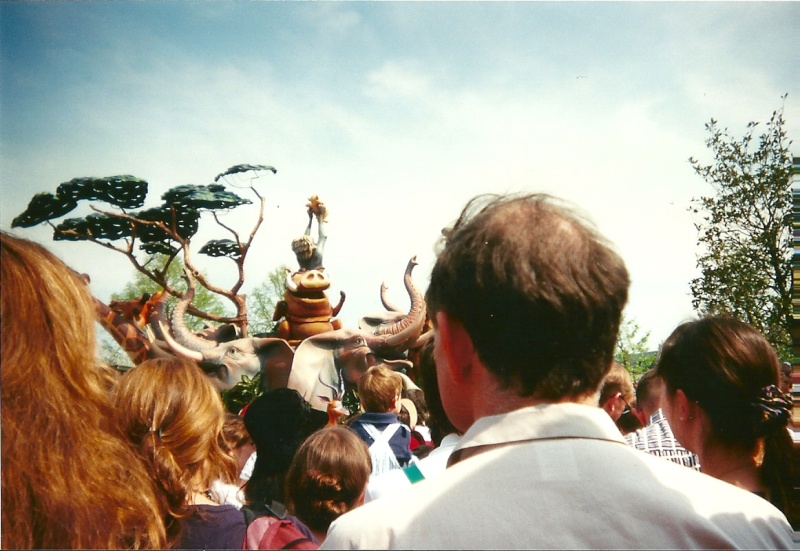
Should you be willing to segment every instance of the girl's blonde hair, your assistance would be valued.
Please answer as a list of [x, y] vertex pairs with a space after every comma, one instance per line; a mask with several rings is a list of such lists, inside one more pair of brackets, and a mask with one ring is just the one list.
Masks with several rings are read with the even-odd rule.
[[185, 517], [192, 492], [203, 492], [209, 489], [213, 481], [222, 478], [226, 483], [238, 479], [235, 461], [226, 451], [223, 435], [225, 412], [221, 398], [209, 379], [193, 361], [177, 357], [147, 360], [124, 374], [118, 383], [115, 403], [122, 427], [130, 441], [138, 448], [148, 464], [152, 475], [163, 490], [170, 513], [175, 518]]
[[163, 548], [167, 542], [160, 500], [147, 470], [122, 435], [108, 394], [115, 381], [113, 370], [96, 362], [95, 312], [93, 302], [84, 281], [41, 245], [0, 232], [1, 301], [0, 316], [2, 391], [2, 548]]
[[325, 532], [332, 521], [360, 504], [372, 469], [371, 459], [367, 446], [348, 426], [334, 425], [319, 430], [307, 438], [298, 450], [289, 468], [286, 479], [287, 508], [311, 529]]

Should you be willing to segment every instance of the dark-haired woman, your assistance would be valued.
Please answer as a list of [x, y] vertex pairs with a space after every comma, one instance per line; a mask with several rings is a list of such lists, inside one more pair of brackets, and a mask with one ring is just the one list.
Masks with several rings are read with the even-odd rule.
[[698, 455], [704, 473], [760, 495], [786, 513], [788, 509], [788, 491], [791, 487], [791, 439], [787, 428], [792, 406], [791, 398], [780, 391], [780, 361], [765, 337], [750, 325], [729, 317], [709, 317], [679, 325], [661, 347], [656, 370], [666, 383], [667, 391], [663, 410], [676, 437], [684, 447]]

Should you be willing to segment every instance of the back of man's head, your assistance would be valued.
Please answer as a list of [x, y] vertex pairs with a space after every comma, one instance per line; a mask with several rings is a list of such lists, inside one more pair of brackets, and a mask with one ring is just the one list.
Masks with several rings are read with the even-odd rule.
[[456, 319], [465, 327], [482, 362], [504, 387], [512, 389], [520, 395], [552, 400], [595, 392], [612, 362], [622, 311], [627, 300], [629, 277], [623, 261], [589, 223], [551, 196], [537, 194], [524, 196], [479, 196], [470, 201], [453, 227], [445, 232], [446, 241], [433, 269], [426, 297], [431, 316], [441, 310]]
[[646, 423], [650, 416], [658, 410], [661, 406], [661, 399], [665, 388], [663, 380], [657, 374], [656, 369], [650, 369], [642, 375], [637, 384], [636, 391], [636, 404], [637, 408], [643, 415], [644, 423]]
[[606, 375], [603, 380], [600, 391], [599, 402], [601, 406], [618, 393], [621, 394], [622, 399], [629, 405], [634, 402], [635, 398], [633, 383], [630, 373], [619, 363], [613, 362], [611, 368]]
[[403, 382], [401, 377], [390, 368], [382, 364], [379, 364], [370, 368], [359, 378], [357, 386], [360, 403], [364, 412], [377, 413], [384, 413], [393, 411], [397, 400], [399, 400], [402, 390]]

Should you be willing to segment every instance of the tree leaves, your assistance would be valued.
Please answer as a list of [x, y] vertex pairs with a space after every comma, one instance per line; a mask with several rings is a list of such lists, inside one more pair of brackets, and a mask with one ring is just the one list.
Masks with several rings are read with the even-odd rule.
[[277, 171], [274, 167], [266, 165], [261, 165], [239, 164], [229, 168], [225, 171], [217, 175], [214, 180], [215, 182], [224, 176], [234, 174], [251, 171], [260, 171], [267, 170], [273, 172], [274, 175]]
[[63, 216], [76, 208], [78, 200], [100, 200], [122, 208], [137, 208], [143, 205], [148, 186], [147, 182], [138, 178], [126, 175], [101, 178], [88, 177], [82, 178], [76, 178], [59, 185], [55, 195], [48, 193], [40, 193], [35, 195], [30, 202], [26, 210], [12, 221], [12, 227], [31, 227], [46, 221]]
[[51, 193], [37, 193], [30, 201], [25, 211], [13, 219], [12, 223], [12, 227], [31, 227], [39, 224], [45, 221], [62, 216], [72, 211], [78, 205], [75, 201], [70, 199], [56, 196]]
[[127, 209], [139, 208], [143, 205], [148, 189], [147, 181], [128, 175], [101, 178], [76, 178], [59, 185], [57, 189], [57, 196], [71, 199], [75, 201], [82, 200], [99, 200]]
[[[183, 239], [189, 239], [198, 231], [200, 214], [198, 210], [190, 208], [173, 208], [166, 204], [161, 206], [133, 213], [134, 217], [144, 221], [161, 222], [174, 231]], [[166, 242], [172, 238], [162, 229], [155, 225], [135, 223], [137, 236], [143, 243]]]
[[791, 313], [791, 192], [789, 182], [792, 158], [789, 149], [791, 143], [783, 129], [783, 108], [774, 111], [754, 150], [754, 135], [759, 123], [749, 122], [745, 135], [738, 139], [732, 136], [713, 119], [705, 125], [709, 136], [705, 143], [713, 152], [714, 163], [705, 166], [692, 156], [689, 161], [696, 173], [712, 186], [716, 195], [695, 198], [689, 210], [701, 218], [695, 225], [702, 250], [696, 261], [702, 275], [690, 282], [694, 308], [702, 314], [730, 314], [754, 326], [764, 334], [779, 354], [787, 354], [791, 343], [788, 331]]
[[96, 239], [116, 240], [131, 235], [131, 223], [121, 219], [98, 213], [93, 213], [83, 218], [70, 218], [57, 225], [54, 231], [53, 240], [58, 241], [62, 240], [73, 241], [85, 240], [90, 236]]
[[198, 185], [185, 185], [174, 187], [162, 195], [165, 205], [172, 206], [179, 210], [186, 209], [195, 209], [217, 210], [234, 208], [241, 205], [253, 203], [248, 199], [242, 198], [233, 193], [228, 191], [221, 185], [211, 184], [206, 186]]
[[[128, 175], [98, 178], [92, 177], [76, 178], [58, 185], [56, 193], [39, 193], [33, 196], [26, 210], [13, 220], [12, 227], [28, 227], [47, 222], [54, 230], [53, 240], [90, 241], [127, 256], [139, 272], [153, 281], [166, 285], [162, 275], [143, 266], [137, 257], [140, 251], [161, 257], [170, 263], [181, 254], [187, 268], [191, 269], [201, 287], [234, 303], [237, 313], [232, 317], [206, 312], [193, 304], [191, 313], [209, 320], [232, 322], [240, 325], [243, 334], [247, 334], [247, 315], [246, 298], [239, 293], [244, 281], [244, 259], [264, 218], [264, 198], [250, 185], [249, 190], [259, 199], [258, 216], [247, 240], [240, 242], [238, 229], [221, 221], [216, 212], [254, 203], [228, 190], [221, 184], [197, 185], [183, 185], [171, 188], [161, 196], [163, 204], [135, 212], [144, 206], [148, 188], [147, 181]], [[192, 262], [191, 239], [198, 233], [201, 215], [210, 210], [218, 227], [232, 235], [234, 239], [211, 240], [199, 251], [211, 257], [230, 257], [237, 265], [238, 279], [230, 289], [213, 284]], [[76, 217], [54, 222], [77, 208], [82, 201], [101, 201], [116, 207], [107, 209], [89, 205], [93, 212], [82, 218]], [[227, 175], [247, 172], [278, 171], [270, 165], [235, 165], [217, 176], [217, 180]], [[171, 287], [167, 290], [172, 294], [179, 294]], [[124, 239], [124, 244], [113, 243]]]
[[212, 240], [205, 244], [199, 251], [201, 254], [205, 254], [212, 257], [229, 257], [235, 259], [241, 258], [241, 247], [235, 242], [228, 239], [223, 239], [221, 240]]

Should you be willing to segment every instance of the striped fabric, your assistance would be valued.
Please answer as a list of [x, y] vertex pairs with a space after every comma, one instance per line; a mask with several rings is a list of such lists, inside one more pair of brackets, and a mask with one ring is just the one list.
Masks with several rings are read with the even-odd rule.
[[678, 443], [661, 409], [651, 415], [647, 426], [625, 436], [628, 445], [632, 447], [694, 469], [700, 471], [699, 461], [697, 455], [687, 450]]

